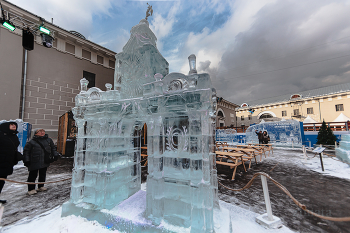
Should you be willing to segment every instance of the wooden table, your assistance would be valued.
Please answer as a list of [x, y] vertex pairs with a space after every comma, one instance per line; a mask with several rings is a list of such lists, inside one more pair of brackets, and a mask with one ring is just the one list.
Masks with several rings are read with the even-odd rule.
[[260, 144], [248, 143], [248, 145], [260, 146], [264, 147], [264, 155], [266, 150], [267, 151], [269, 152], [268, 157], [270, 154], [270, 150], [273, 155], [273, 144]]
[[[143, 158], [144, 157], [148, 157], [147, 151], [147, 147], [143, 146], [142, 148], [141, 146], [141, 157]], [[144, 165], [145, 167], [147, 165], [148, 161], [148, 159], [147, 159]]]
[[250, 161], [249, 166], [249, 170], [251, 167], [251, 159], [254, 158], [256, 163], [257, 163], [256, 158], [255, 149], [247, 148], [230, 147], [223, 147], [222, 149], [223, 151], [227, 151], [240, 152], [247, 155], [242, 157], [247, 161], [249, 160]]
[[[267, 147], [263, 146], [258, 146], [263, 144], [256, 144], [258, 145], [253, 144], [249, 144], [247, 145], [237, 145], [237, 147], [244, 148], [253, 149], [256, 151], [254, 152], [257, 156], [259, 153], [260, 157], [260, 163], [262, 160], [262, 154], [264, 153], [266, 159], [265, 148]], [[263, 145], [265, 145], [264, 143]]]
[[[229, 166], [232, 169], [234, 167], [233, 175], [232, 176], [232, 180], [234, 180], [237, 168], [239, 165], [243, 164], [244, 169], [246, 172], [246, 168], [244, 162], [243, 155], [245, 154], [241, 153], [227, 152], [219, 151], [215, 151], [217, 158], [220, 158], [220, 161], [216, 161], [217, 164]], [[231, 163], [227, 162], [222, 162], [222, 158], [226, 158], [231, 161], [232, 161]], [[238, 160], [240, 157], [240, 161]]]

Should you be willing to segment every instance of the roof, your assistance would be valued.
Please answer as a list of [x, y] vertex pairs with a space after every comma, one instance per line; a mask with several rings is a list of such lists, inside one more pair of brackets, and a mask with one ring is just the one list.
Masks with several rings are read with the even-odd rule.
[[305, 123], [319, 123], [317, 121], [312, 118], [308, 115], [307, 118], [302, 122]]
[[[320, 88], [300, 92], [296, 93], [287, 94], [279, 96], [262, 99], [247, 102], [245, 102], [249, 104], [249, 107], [252, 107], [262, 105], [266, 105], [276, 103], [285, 102], [290, 101], [290, 97], [295, 94], [300, 94], [302, 98], [297, 98], [294, 100], [298, 100], [307, 98], [311, 98], [341, 93], [350, 91], [350, 83], [345, 83], [343, 84], [339, 84], [337, 85]], [[239, 109], [243, 109], [241, 108], [236, 108]], [[246, 108], [248, 107], [243, 107]]]
[[342, 113], [332, 122], [343, 122], [350, 121], [350, 118], [345, 115]]

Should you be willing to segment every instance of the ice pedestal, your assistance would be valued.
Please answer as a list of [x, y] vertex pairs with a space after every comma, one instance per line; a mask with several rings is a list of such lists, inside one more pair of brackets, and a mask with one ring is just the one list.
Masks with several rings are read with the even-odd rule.
[[[62, 217], [68, 216], [72, 214], [82, 216], [89, 220], [96, 220], [101, 224], [112, 230], [117, 230], [121, 232], [136, 233], [140, 232], [147, 233], [155, 233], [160, 232], [165, 233], [203, 232], [207, 232], [202, 229], [196, 229], [189, 227], [185, 228], [177, 225], [170, 224], [163, 220], [157, 225], [147, 218], [146, 209], [146, 192], [141, 190], [135, 194], [122, 202], [114, 208], [110, 210], [96, 210], [90, 205], [84, 204], [76, 205], [70, 202], [63, 204], [62, 209]], [[213, 211], [213, 232], [222, 233], [232, 233], [232, 228], [230, 212], [221, 206], [218, 208]]]
[[339, 148], [337, 148], [335, 149], [336, 155], [337, 158], [344, 162], [350, 163], [350, 134], [344, 134], [341, 136], [341, 140], [339, 144]]

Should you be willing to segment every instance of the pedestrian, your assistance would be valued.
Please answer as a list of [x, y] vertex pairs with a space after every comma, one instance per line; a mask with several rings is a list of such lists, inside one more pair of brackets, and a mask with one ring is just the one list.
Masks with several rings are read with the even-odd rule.
[[[51, 138], [49, 138], [44, 129], [35, 129], [33, 138], [25, 145], [23, 153], [24, 158], [23, 161], [29, 172], [29, 176], [28, 177], [27, 182], [34, 182], [39, 174], [38, 182], [46, 182], [46, 173], [47, 169], [52, 161], [53, 160], [49, 161], [49, 157], [53, 156], [57, 158], [57, 152], [53, 142]], [[36, 184], [28, 184], [28, 194], [31, 195], [36, 194], [38, 190], [39, 192], [48, 190], [43, 184], [39, 184], [37, 190], [35, 190]]]
[[263, 144], [263, 135], [262, 131], [257, 132], [259, 131], [257, 129], [255, 132], [258, 136], [259, 144]]
[[[5, 122], [0, 125], [0, 178], [6, 179], [9, 174], [10, 176], [13, 172], [13, 167], [18, 161], [22, 159], [20, 154], [17, 149], [20, 143], [16, 133], [18, 133], [17, 128], [18, 126], [16, 122], [9, 121], [11, 122]], [[0, 179], [0, 194], [2, 190], [3, 186], [4, 188], [5, 181]], [[6, 203], [6, 200], [0, 200], [2, 204]]]
[[264, 144], [268, 144], [270, 140], [270, 138], [268, 134], [267, 135], [267, 131], [264, 131], [263, 134], [263, 139], [262, 137], [263, 143]]

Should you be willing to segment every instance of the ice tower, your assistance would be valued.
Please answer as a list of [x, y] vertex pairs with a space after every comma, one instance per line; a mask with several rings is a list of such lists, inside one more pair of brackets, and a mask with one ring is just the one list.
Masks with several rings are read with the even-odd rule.
[[115, 71], [114, 90], [111, 90], [111, 84], [106, 84], [107, 90], [103, 91], [97, 88], [87, 89], [87, 80], [81, 80], [82, 90], [76, 97], [76, 106], [73, 110], [78, 130], [70, 201], [63, 206], [62, 216], [81, 213], [87, 210], [111, 209], [140, 190], [140, 134], [143, 124], [147, 123], [148, 159], [147, 195], [145, 215], [155, 226], [164, 221], [172, 225], [183, 227], [193, 232], [214, 232], [214, 209], [219, 209], [217, 193], [217, 173], [215, 165], [214, 143], [216, 104], [216, 93], [208, 74], [197, 74], [194, 55], [189, 56], [190, 70], [188, 75], [177, 73], [168, 74], [168, 63], [159, 52], [156, 46], [156, 37], [149, 28], [148, 21], [144, 19], [131, 29], [131, 37], [117, 57]]

